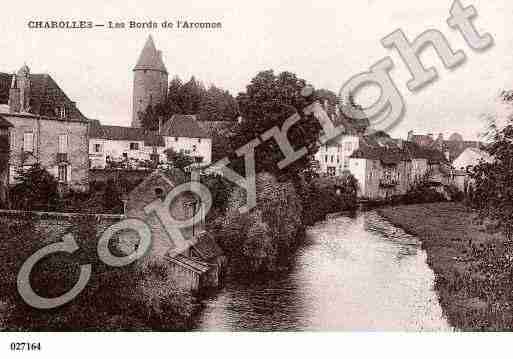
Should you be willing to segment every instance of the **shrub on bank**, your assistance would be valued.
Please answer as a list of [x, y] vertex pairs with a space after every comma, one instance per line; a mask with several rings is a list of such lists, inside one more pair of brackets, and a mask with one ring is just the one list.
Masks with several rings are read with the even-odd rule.
[[0, 277], [0, 301], [4, 302], [9, 308], [2, 321], [7, 330], [21, 331], [26, 330], [32, 331], [135, 330], [185, 330], [190, 317], [195, 308], [194, 298], [188, 294], [174, 290], [172, 286], [158, 280], [159, 273], [166, 272], [165, 264], [155, 264], [149, 267], [141, 266], [139, 262], [123, 267], [111, 267], [100, 261], [97, 255], [96, 226], [96, 219], [91, 216], [76, 219], [72, 233], [80, 249], [71, 255], [64, 253], [57, 253], [43, 259], [32, 269], [31, 282], [33, 288], [41, 297], [56, 297], [65, 293], [77, 283], [81, 264], [92, 264], [92, 276], [86, 288], [71, 302], [55, 309], [43, 310], [36, 309], [25, 303], [18, 293], [16, 286], [16, 279], [18, 272], [26, 259], [45, 245], [36, 232], [37, 219], [33, 218], [22, 219], [11, 225], [0, 227], [0, 259], [4, 265]]

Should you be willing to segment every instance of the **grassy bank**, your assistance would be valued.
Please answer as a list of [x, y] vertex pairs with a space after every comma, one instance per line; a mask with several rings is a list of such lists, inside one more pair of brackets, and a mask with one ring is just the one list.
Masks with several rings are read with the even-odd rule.
[[422, 246], [427, 252], [429, 265], [435, 273], [435, 288], [439, 295], [441, 306], [451, 325], [462, 330], [513, 330], [513, 260], [512, 251], [503, 237], [497, 233], [491, 233], [482, 223], [476, 213], [459, 203], [447, 202], [398, 206], [378, 209], [378, 213], [394, 224], [415, 235], [422, 241]]

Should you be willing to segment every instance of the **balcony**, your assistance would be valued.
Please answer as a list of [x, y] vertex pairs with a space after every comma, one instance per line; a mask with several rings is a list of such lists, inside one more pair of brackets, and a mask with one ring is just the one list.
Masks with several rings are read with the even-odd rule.
[[68, 154], [66, 153], [57, 153], [57, 163], [67, 163], [68, 161]]

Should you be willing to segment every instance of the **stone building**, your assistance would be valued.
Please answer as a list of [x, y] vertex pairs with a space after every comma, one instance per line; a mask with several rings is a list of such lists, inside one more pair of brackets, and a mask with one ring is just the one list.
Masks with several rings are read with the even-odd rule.
[[132, 127], [141, 127], [141, 121], [140, 114], [145, 112], [149, 105], [155, 106], [162, 103], [166, 100], [168, 85], [168, 73], [162, 58], [162, 52], [156, 49], [152, 36], [150, 35], [147, 40], [134, 69], [133, 94], [133, 98]]
[[89, 156], [91, 169], [105, 169], [111, 161], [118, 163], [126, 162], [129, 167], [137, 168], [144, 167], [145, 161], [151, 169], [150, 163], [157, 164], [161, 161], [165, 161], [165, 144], [164, 137], [155, 132], [149, 131], [139, 128], [101, 125], [99, 121], [96, 120], [91, 122], [89, 129]]
[[[145, 258], [146, 264], [155, 261], [166, 263], [168, 276], [175, 287], [186, 290], [197, 291], [206, 287], [217, 287], [220, 283], [226, 260], [223, 253], [214, 240], [205, 230], [204, 220], [189, 227], [180, 229], [185, 241], [188, 245], [184, 247], [176, 246], [177, 242], [165, 228], [162, 222], [155, 213], [147, 213], [146, 207], [156, 201], [163, 201], [172, 190], [186, 181], [186, 175], [177, 168], [166, 172], [156, 170], [134, 189], [129, 193], [126, 208], [126, 213], [129, 218], [137, 218], [141, 219], [150, 226], [152, 243], [150, 251]], [[189, 192], [183, 192], [171, 200], [169, 210], [170, 217], [182, 221], [187, 220], [203, 209], [199, 200]], [[132, 248], [127, 251], [131, 252], [137, 243], [128, 243], [124, 247]], [[129, 242], [133, 240], [128, 238]]]
[[181, 152], [193, 158], [195, 162], [201, 165], [209, 165], [212, 161], [212, 139], [210, 134], [201, 126], [194, 115], [173, 115], [162, 127], [160, 134], [165, 138], [165, 148], [173, 148], [176, 152]]
[[161, 127], [160, 131], [150, 131], [140, 128], [117, 126], [108, 126], [102, 125], [97, 121], [92, 121], [89, 130], [89, 155], [91, 162], [91, 168], [105, 168], [108, 159], [118, 161], [126, 160], [135, 162], [132, 167], [137, 168], [136, 162], [148, 161], [153, 163], [167, 160], [165, 150], [171, 148], [192, 158], [194, 162], [201, 166], [209, 165], [212, 160], [212, 137], [199, 123], [193, 115], [174, 115]]
[[88, 120], [78, 109], [75, 102], [71, 101], [52, 78], [46, 74], [31, 74], [28, 66], [24, 65], [16, 74], [11, 76], [7, 106], [5, 102], [5, 93], [1, 96], [4, 102], [0, 107], [0, 115], [2, 119], [11, 125], [9, 132], [9, 184], [14, 184], [16, 170], [21, 167], [27, 167], [37, 163], [50, 172], [62, 185], [78, 190], [86, 190], [88, 186]]
[[0, 117], [0, 208], [3, 208], [7, 203], [8, 196], [7, 192], [9, 180], [9, 165], [10, 143], [10, 131], [13, 126], [6, 120]]

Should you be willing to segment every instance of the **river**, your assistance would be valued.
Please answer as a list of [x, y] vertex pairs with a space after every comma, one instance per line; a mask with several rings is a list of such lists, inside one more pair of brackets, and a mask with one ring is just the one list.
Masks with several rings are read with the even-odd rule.
[[426, 254], [416, 238], [393, 226], [372, 211], [360, 213], [354, 217], [343, 216], [331, 218], [308, 229], [305, 244], [297, 251], [294, 263], [290, 271], [263, 278], [255, 278], [245, 281], [231, 281], [216, 295], [203, 301], [204, 308], [195, 322], [195, 330], [237, 331], [258, 330], [262, 331], [301, 330], [386, 330], [429, 331], [452, 330], [443, 315], [434, 287], [434, 274], [426, 263]]

